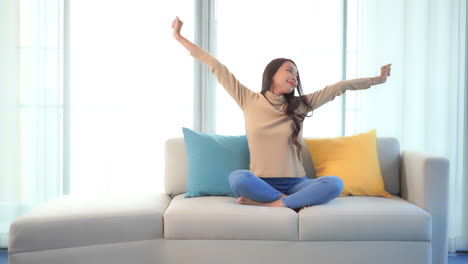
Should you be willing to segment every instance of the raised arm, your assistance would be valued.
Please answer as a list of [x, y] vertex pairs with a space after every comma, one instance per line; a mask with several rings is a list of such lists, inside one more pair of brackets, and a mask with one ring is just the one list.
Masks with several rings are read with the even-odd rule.
[[256, 94], [250, 90], [240, 83], [232, 73], [221, 63], [213, 56], [209, 53], [193, 43], [188, 40], [180, 34], [183, 23], [177, 16], [172, 23], [173, 33], [174, 38], [180, 43], [189, 51], [191, 56], [203, 63], [207, 65], [220, 84], [221, 84], [243, 110], [248, 102], [255, 98]]
[[194, 51], [195, 47], [195, 45], [180, 34], [180, 33], [183, 23], [179, 18], [180, 17], [176, 17], [173, 22], [172, 24], [173, 32], [173, 37], [190, 52]]
[[388, 64], [381, 67], [381, 73], [379, 76], [368, 78], [363, 78], [341, 81], [336, 83], [332, 85], [327, 86], [323, 89], [310, 94], [306, 95], [308, 102], [311, 104], [312, 108], [311, 110], [315, 110], [326, 103], [333, 100], [336, 97], [342, 94], [348, 90], [357, 90], [366, 89], [374, 85], [382, 84], [386, 82], [389, 75], [390, 77], [391, 64]]

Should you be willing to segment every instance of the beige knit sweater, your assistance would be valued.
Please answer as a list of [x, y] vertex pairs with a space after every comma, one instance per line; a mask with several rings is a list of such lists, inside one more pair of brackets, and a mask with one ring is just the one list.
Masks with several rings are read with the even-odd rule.
[[[302, 177], [306, 175], [305, 171], [302, 164], [302, 158], [297, 156], [297, 147], [292, 143], [291, 136], [293, 122], [284, 113], [286, 100], [284, 96], [278, 96], [271, 92], [267, 92], [265, 96], [263, 94], [252, 91], [240, 83], [230, 71], [214, 57], [200, 47], [196, 47], [191, 53], [191, 56], [207, 65], [220, 83], [232, 97], [242, 109], [244, 114], [246, 131], [250, 153], [250, 169], [256, 176], [269, 178], [278, 177]], [[307, 95], [307, 99], [311, 105], [313, 110], [332, 100], [337, 96], [341, 95], [347, 90], [356, 90], [369, 88], [371, 84], [369, 77], [351, 80], [343, 81], [327, 86], [323, 89]], [[297, 111], [301, 113], [307, 113], [305, 105], [301, 104]], [[298, 137], [299, 142], [303, 142], [302, 129]]]

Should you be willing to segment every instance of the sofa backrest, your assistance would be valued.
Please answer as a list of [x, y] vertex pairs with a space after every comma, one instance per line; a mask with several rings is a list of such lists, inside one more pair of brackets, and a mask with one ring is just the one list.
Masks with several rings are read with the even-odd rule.
[[[167, 139], [165, 146], [165, 189], [167, 194], [174, 196], [186, 192], [186, 180], [188, 168], [186, 151], [183, 137], [178, 137], [176, 138]], [[384, 181], [386, 190], [391, 194], [398, 195], [400, 191], [400, 177], [399, 173], [400, 159], [400, 153], [399, 142], [394, 138], [387, 138], [379, 137], [377, 141], [378, 152], [382, 174]], [[315, 174], [310, 154], [306, 144], [305, 143], [302, 154], [303, 164], [309, 178], [314, 178]]]

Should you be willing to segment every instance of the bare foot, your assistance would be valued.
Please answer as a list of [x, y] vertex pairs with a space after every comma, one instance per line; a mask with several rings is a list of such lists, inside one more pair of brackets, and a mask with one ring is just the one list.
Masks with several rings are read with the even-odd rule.
[[282, 201], [282, 198], [279, 199], [275, 201], [267, 203], [264, 203], [253, 200], [242, 196], [240, 196], [237, 201], [239, 204], [250, 205], [258, 206], [277, 207], [285, 207]]

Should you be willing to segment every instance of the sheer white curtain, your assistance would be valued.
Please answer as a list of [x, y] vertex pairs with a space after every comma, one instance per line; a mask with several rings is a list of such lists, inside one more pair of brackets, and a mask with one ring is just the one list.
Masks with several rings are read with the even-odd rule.
[[62, 85], [62, 24], [63, 16], [61, 0], [8, 0], [0, 2], [0, 141], [0, 247], [7, 247], [9, 226], [12, 220], [35, 206], [61, 194], [61, 149], [62, 105], [61, 99]]
[[87, 195], [96, 195], [110, 193], [134, 193], [162, 191], [164, 170], [164, 142], [169, 137], [182, 136], [182, 127], [192, 127], [193, 105], [193, 60], [182, 46], [172, 38], [171, 24], [176, 15], [186, 22], [183, 30], [188, 39], [193, 39], [193, 26], [194, 6], [193, 1], [180, 0], [174, 1], [152, 1], [140, 0], [124, 1], [102, 0], [81, 0], [71, 2], [70, 9], [70, 146], [70, 190], [72, 194]]
[[467, 167], [463, 162], [465, 153], [463, 149], [468, 131], [464, 127], [466, 116], [465, 64], [466, 0], [386, 0], [382, 1], [364, 0], [348, 0], [348, 9], [348, 77], [374, 74], [378, 67], [386, 63], [393, 63], [392, 74], [387, 84], [373, 88], [369, 91], [346, 96], [346, 134], [352, 134], [376, 128], [379, 136], [390, 136], [398, 138], [402, 149], [410, 149], [427, 152], [447, 157], [450, 162], [449, 251], [467, 249], [468, 231], [467, 207], [462, 205], [468, 194]]
[[[217, 58], [229, 68], [241, 82], [255, 92], [260, 92], [263, 70], [270, 61], [279, 57], [290, 58], [296, 62], [301, 77], [304, 93], [310, 93], [323, 88], [327, 85], [342, 80], [342, 70], [343, 16], [341, 0], [287, 1], [270, 0], [256, 1], [243, 0], [237, 1], [218, 0], [215, 7], [216, 39], [217, 44], [216, 51]], [[317, 136], [340, 136], [342, 132], [341, 112], [341, 97], [314, 111], [313, 118], [307, 118], [304, 123], [304, 136], [310, 137]], [[242, 112], [234, 101], [219, 84], [214, 91], [216, 95], [216, 132], [222, 134], [245, 134], [244, 119]]]

